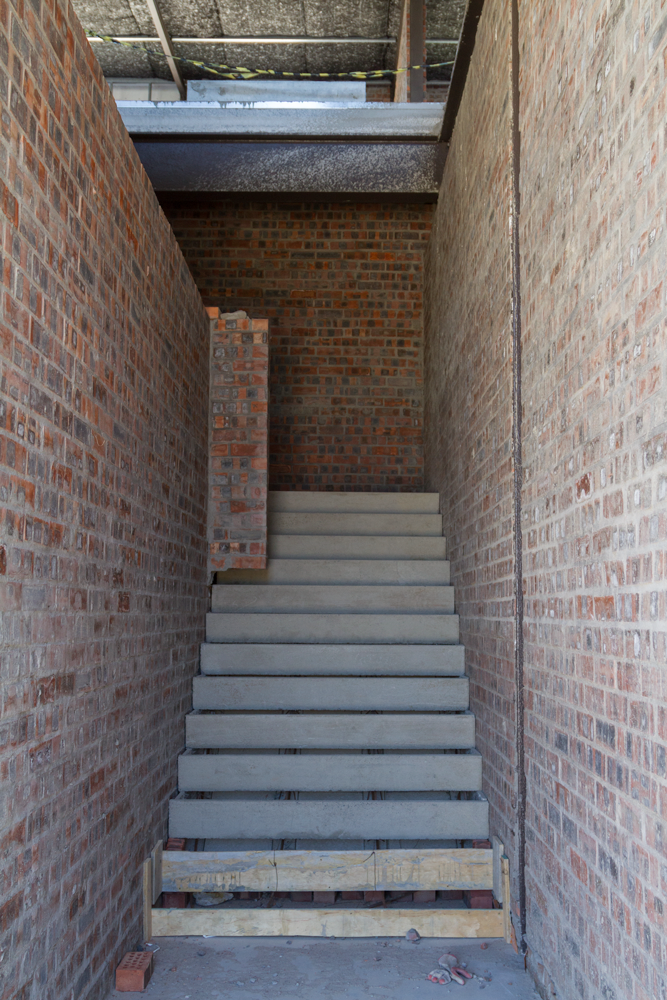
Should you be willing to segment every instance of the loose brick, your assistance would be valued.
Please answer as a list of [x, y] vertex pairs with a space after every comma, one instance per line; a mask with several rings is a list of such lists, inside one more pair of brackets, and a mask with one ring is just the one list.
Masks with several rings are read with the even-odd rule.
[[188, 905], [189, 897], [189, 893], [177, 891], [167, 891], [162, 893], [162, 904], [163, 908], [186, 908]]
[[153, 972], [153, 953], [149, 951], [141, 952], [128, 952], [121, 961], [116, 970], [115, 989], [120, 992], [140, 992], [146, 988]]

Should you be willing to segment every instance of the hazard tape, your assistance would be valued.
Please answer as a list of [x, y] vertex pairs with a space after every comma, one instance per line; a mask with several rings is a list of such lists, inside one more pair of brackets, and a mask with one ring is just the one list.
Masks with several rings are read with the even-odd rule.
[[[318, 79], [349, 78], [361, 80], [378, 79], [414, 70], [424, 70], [453, 65], [454, 61], [421, 64], [392, 69], [340, 72], [332, 73], [298, 72], [264, 69], [251, 69], [243, 67], [212, 63], [173, 54], [172, 58], [180, 62], [206, 71], [227, 79], [250, 79], [265, 76], [281, 79]], [[163, 49], [147, 49], [145, 43], [134, 43], [121, 41], [111, 36], [88, 31], [87, 38], [96, 38], [109, 43], [139, 50], [145, 53], [166, 57]]]

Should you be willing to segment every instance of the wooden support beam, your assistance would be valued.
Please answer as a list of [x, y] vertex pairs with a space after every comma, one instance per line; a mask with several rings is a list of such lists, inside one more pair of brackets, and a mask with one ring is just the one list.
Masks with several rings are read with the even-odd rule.
[[[410, 6], [409, 39], [409, 57], [411, 66], [423, 66], [426, 60], [425, 39], [425, 5], [424, 0], [409, 0]], [[426, 95], [426, 71], [422, 69], [410, 69], [409, 102], [423, 103]]]
[[503, 888], [503, 907], [502, 911], [503, 919], [503, 935], [504, 939], [507, 943], [511, 943], [512, 935], [511, 908], [510, 887], [509, 860], [504, 854], [501, 860], [501, 864]]
[[493, 888], [494, 898], [501, 904], [504, 902], [503, 895], [502, 872], [501, 867], [501, 859], [504, 854], [504, 845], [497, 836], [492, 836], [493, 864]]
[[152, 911], [154, 936], [274, 936], [355, 937], [404, 936], [408, 929], [415, 928], [422, 938], [503, 938], [503, 910], [431, 909], [334, 909], [260, 908], [246, 909], [229, 907], [211, 911], [203, 909], [156, 909]]
[[176, 60], [171, 38], [163, 21], [162, 15], [156, 0], [146, 0], [147, 5], [166, 58], [167, 62], [173, 78], [178, 88], [180, 96], [182, 100], [186, 100], [186, 87]]
[[[397, 69], [404, 69], [409, 66], [422, 66], [426, 60], [425, 25], [425, 0], [404, 0], [397, 46]], [[425, 88], [426, 74], [425, 70], [411, 70], [397, 74], [395, 80], [393, 101], [401, 103], [412, 102], [422, 103], [425, 99]]]
[[143, 863], [142, 876], [143, 923], [143, 937], [144, 941], [149, 941], [152, 936], [153, 879], [152, 875], [153, 869], [153, 863], [150, 857]]
[[162, 892], [162, 870], [163, 848], [163, 841], [159, 840], [156, 844], [151, 853], [152, 875], [152, 904], [154, 905]]
[[444, 889], [490, 889], [493, 884], [493, 852], [485, 849], [433, 849], [419, 850], [397, 849], [372, 851], [313, 851], [165, 852], [163, 856], [162, 887], [163, 891], [348, 891]]

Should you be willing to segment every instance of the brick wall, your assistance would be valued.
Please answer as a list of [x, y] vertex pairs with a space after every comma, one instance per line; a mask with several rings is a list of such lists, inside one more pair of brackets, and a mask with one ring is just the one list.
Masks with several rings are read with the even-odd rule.
[[140, 865], [156, 839], [166, 833], [167, 799], [176, 786], [175, 759], [183, 744], [183, 723], [204, 624], [206, 551], [205, 528], [209, 325], [199, 295], [128, 138], [89, 45], [69, 5], [34, 1], [11, 6], [0, 1], [0, 102], [3, 108], [0, 142], [0, 629], [0, 819], [2, 854], [0, 885], [0, 996], [5, 1000], [64, 1000], [107, 997], [116, 960], [141, 940]]
[[430, 242], [425, 259], [425, 489], [440, 492], [462, 641], [466, 647], [466, 668], [471, 680], [470, 701], [476, 716], [476, 743], [483, 756], [484, 790], [489, 798], [491, 830], [502, 838], [510, 857], [515, 899], [517, 894], [515, 709], [513, 512], [511, 286], [509, 219], [511, 199], [510, 48], [509, 0], [485, 4], [471, 65], [446, 164]]
[[529, 785], [528, 854], [529, 938], [545, 988], [551, 979], [560, 998], [640, 1000], [667, 996], [665, 916], [667, 893], [666, 647], [665, 560], [667, 528], [667, 313], [665, 306], [667, 135], [665, 131], [667, 35], [667, 9], [657, 2], [571, 4], [562, 0], [521, 2], [522, 100], [522, 255], [523, 261], [526, 664]]
[[211, 321], [211, 342], [208, 509], [209, 572], [231, 569], [263, 569], [266, 565], [267, 542], [268, 386], [268, 321], [264, 319], [249, 319], [244, 311], [219, 315], [218, 308], [210, 307], [208, 311]]
[[163, 205], [206, 304], [228, 311], [241, 310], [270, 320], [270, 445], [269, 476], [271, 489], [422, 490], [422, 253], [430, 232], [431, 205], [322, 204], [222, 201], [196, 204], [191, 199], [162, 196]]

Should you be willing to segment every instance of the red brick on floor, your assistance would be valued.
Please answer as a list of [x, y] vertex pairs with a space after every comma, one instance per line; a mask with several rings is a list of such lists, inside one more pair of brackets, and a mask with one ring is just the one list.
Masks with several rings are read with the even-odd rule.
[[128, 952], [121, 961], [116, 970], [115, 989], [120, 992], [140, 992], [145, 989], [151, 977], [153, 970], [153, 954], [150, 950], [141, 952]]

